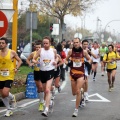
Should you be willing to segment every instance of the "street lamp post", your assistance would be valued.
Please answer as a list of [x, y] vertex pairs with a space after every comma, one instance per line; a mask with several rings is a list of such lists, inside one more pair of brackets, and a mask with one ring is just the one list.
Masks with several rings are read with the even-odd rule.
[[97, 21], [96, 28], [96, 32], [98, 32], [99, 21], [101, 21], [97, 16]]
[[30, 0], [30, 39], [31, 51], [32, 53], [32, 12], [31, 8], [32, 4], [32, 0]]
[[113, 20], [109, 22], [108, 22], [105, 27], [104, 29], [104, 33], [107, 27], [111, 22], [120, 21], [120, 20]]
[[104, 29], [104, 35], [105, 37], [105, 33], [106, 29], [110, 23], [117, 21], [120, 21], [120, 20], [113, 20], [109, 21], [106, 25]]

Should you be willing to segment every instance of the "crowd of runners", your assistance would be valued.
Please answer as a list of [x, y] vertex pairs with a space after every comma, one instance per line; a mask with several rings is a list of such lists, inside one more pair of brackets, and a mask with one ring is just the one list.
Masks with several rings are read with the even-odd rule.
[[[76, 102], [74, 111], [72, 115], [72, 117], [77, 117], [78, 115], [78, 111], [79, 107], [83, 107], [87, 104], [84, 104], [89, 101], [88, 94], [88, 80], [90, 75], [94, 76], [93, 77], [93, 81], [95, 82], [97, 73], [98, 64], [101, 64], [101, 76], [104, 76], [105, 72], [107, 72], [108, 82], [108, 91], [111, 92], [114, 87], [115, 78], [117, 66], [117, 60], [120, 60], [119, 52], [120, 52], [117, 48], [117, 45], [112, 44], [114, 43], [109, 43], [108, 45], [104, 42], [100, 44], [98, 44], [97, 40], [92, 43], [90, 43], [87, 39], [81, 40], [79, 38], [75, 38], [71, 41], [68, 41], [64, 40], [55, 46], [51, 43], [51, 38], [47, 36], [43, 38], [42, 43], [38, 42], [36, 42], [35, 46], [35, 50], [30, 54], [26, 61], [27, 63], [30, 67], [34, 66], [34, 78], [38, 92], [39, 98], [40, 99], [38, 109], [41, 113], [42, 116], [48, 117], [48, 114], [53, 111], [53, 108], [55, 96], [55, 90], [57, 89], [59, 94], [61, 91], [61, 83], [65, 81], [66, 80], [65, 76], [66, 72], [70, 74], [70, 78], [72, 94], [76, 96]], [[10, 117], [13, 113], [11, 107], [9, 103], [10, 101], [12, 102], [12, 106], [15, 107], [16, 103], [15, 96], [10, 93], [10, 89], [13, 81], [14, 80], [14, 76], [17, 72], [22, 63], [21, 59], [18, 56], [15, 51], [11, 50], [12, 49], [7, 48], [8, 41], [7, 38], [1, 38], [0, 41], [0, 92], [2, 99], [2, 100], [5, 105], [7, 109], [5, 116]], [[15, 68], [13, 60], [16, 59], [17, 61], [17, 65]]]

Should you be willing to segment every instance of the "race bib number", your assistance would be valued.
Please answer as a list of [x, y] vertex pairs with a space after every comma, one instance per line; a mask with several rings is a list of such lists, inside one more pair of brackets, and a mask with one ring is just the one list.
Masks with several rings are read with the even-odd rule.
[[51, 60], [43, 60], [44, 64], [43, 66], [48, 66], [50, 64]]
[[116, 63], [114, 62], [109, 63], [112, 65]]
[[81, 67], [82, 66], [82, 62], [78, 61], [74, 61], [73, 63], [73, 67]]
[[1, 71], [1, 75], [4, 76], [9, 76], [9, 71]]

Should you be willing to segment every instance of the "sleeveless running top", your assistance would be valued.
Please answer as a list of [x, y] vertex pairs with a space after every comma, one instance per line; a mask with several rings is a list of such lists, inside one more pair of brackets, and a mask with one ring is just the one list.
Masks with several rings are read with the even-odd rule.
[[[34, 71], [40, 71], [40, 64], [39, 67], [37, 63], [34, 67]], [[35, 56], [37, 52], [35, 51], [34, 50], [34, 55], [32, 56]], [[37, 59], [37, 62], [40, 58], [39, 56]]]
[[[99, 55], [99, 49], [98, 48], [96, 49], [92, 48], [91, 51], [91, 52], [97, 56], [97, 58]], [[93, 62], [97, 62], [98, 63], [99, 62], [99, 58], [98, 58], [97, 59], [92, 56], [92, 58]]]
[[102, 57], [106, 54], [107, 50], [107, 47], [102, 48], [101, 46], [100, 49], [100, 56], [102, 56]]
[[73, 50], [75, 49], [73, 47], [71, 57], [72, 64], [71, 69], [74, 69], [75, 70], [84, 72], [84, 58], [83, 49], [81, 48], [77, 51]]
[[40, 67], [41, 71], [49, 71], [55, 69], [55, 65], [54, 67], [53, 63], [55, 60], [55, 54], [53, 50], [55, 49], [51, 48], [48, 50], [43, 49], [45, 48], [41, 48], [40, 59]]
[[14, 80], [14, 74], [15, 76], [14, 67], [14, 63], [11, 59], [10, 54], [11, 56], [11, 51], [9, 48], [7, 55], [3, 57], [1, 55], [1, 50], [0, 53], [0, 81], [13, 80]]

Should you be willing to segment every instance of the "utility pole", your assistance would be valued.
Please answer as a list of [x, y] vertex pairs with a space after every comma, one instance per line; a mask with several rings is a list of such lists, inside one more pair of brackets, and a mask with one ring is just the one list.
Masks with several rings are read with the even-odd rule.
[[18, 25], [17, 27], [18, 23], [18, 0], [13, 0], [13, 8], [15, 11], [13, 15], [13, 19], [12, 30], [12, 49], [16, 51], [17, 47], [17, 35], [18, 33], [17, 32], [18, 28], [17, 30]]
[[99, 21], [102, 21], [97, 17], [96, 29], [96, 32], [98, 32], [99, 25]]
[[30, 0], [30, 39], [31, 51], [32, 53], [32, 25], [33, 27], [32, 22], [32, 9], [31, 11], [32, 5], [32, 0]]
[[[13, 17], [12, 31], [12, 50], [17, 51], [17, 41], [18, 27], [18, 0], [13, 0], [13, 8], [15, 11]], [[14, 60], [14, 65], [16, 68], [16, 60]]]

